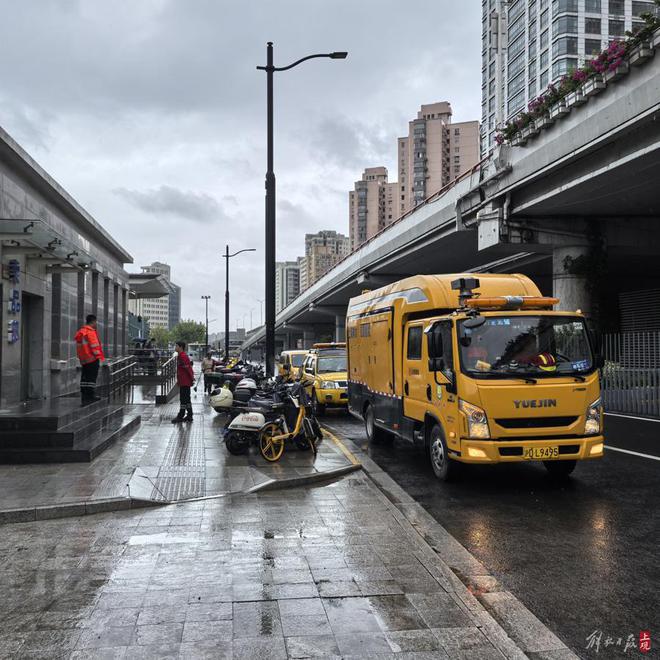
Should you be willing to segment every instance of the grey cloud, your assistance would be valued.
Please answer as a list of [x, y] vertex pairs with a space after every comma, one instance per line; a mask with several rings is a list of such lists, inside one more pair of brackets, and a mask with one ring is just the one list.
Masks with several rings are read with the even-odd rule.
[[341, 167], [353, 169], [382, 164], [380, 162], [388, 157], [396, 138], [395, 133], [389, 134], [384, 130], [346, 117], [336, 116], [323, 118], [316, 128], [315, 136], [312, 140], [312, 145], [321, 152], [322, 157]]
[[157, 215], [167, 215], [194, 220], [201, 222], [210, 222], [215, 221], [224, 216], [224, 212], [219, 202], [213, 197], [205, 193], [200, 193], [192, 191], [185, 191], [163, 184], [160, 188], [143, 191], [121, 188], [115, 189], [115, 193], [137, 208], [147, 213]]

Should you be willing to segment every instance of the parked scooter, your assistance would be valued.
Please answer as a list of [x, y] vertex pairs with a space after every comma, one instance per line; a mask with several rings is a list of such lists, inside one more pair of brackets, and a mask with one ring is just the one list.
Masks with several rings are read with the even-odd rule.
[[[323, 437], [320, 426], [313, 415], [303, 388], [298, 384], [293, 385], [279, 385], [271, 392], [256, 393], [243, 408], [242, 402], [236, 402], [231, 411], [225, 433], [225, 441], [228, 451], [233, 454], [245, 454], [248, 450], [250, 443], [259, 441], [260, 452], [265, 459], [272, 462], [279, 460], [284, 451], [285, 439], [294, 439], [300, 449], [311, 449], [316, 453], [318, 441]], [[286, 438], [280, 437], [282, 433], [286, 434]]]

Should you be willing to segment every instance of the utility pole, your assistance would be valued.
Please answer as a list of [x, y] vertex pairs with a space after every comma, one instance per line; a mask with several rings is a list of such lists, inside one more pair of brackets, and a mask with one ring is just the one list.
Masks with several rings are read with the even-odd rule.
[[248, 248], [240, 250], [232, 254], [229, 253], [229, 245], [226, 245], [226, 250], [224, 255], [222, 255], [226, 260], [226, 279], [225, 302], [225, 359], [229, 359], [229, 330], [230, 323], [229, 321], [230, 307], [229, 298], [230, 300], [229, 287], [229, 262], [230, 258], [234, 257], [243, 252], [257, 251], [253, 248]]
[[265, 289], [266, 325], [265, 332], [266, 338], [265, 372], [267, 377], [274, 375], [275, 350], [275, 318], [276, 234], [276, 182], [274, 170], [273, 102], [273, 74], [277, 71], [283, 71], [293, 68], [304, 61], [315, 58], [345, 59], [348, 52], [335, 52], [310, 55], [302, 58], [285, 67], [275, 67], [273, 61], [273, 42], [267, 42], [267, 66], [257, 66], [257, 69], [265, 71], [267, 76], [267, 170], [265, 180], [266, 195], [265, 206]]
[[209, 325], [208, 316], [208, 302], [211, 297], [210, 295], [202, 295], [201, 298], [205, 300], [205, 308], [206, 306], [205, 315], [205, 325], [206, 329], [205, 338], [205, 354], [208, 353], [209, 349], [208, 329]]

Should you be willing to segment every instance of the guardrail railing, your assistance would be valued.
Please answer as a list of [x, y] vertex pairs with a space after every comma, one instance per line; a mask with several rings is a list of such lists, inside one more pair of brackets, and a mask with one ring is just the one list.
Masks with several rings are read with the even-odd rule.
[[660, 331], [621, 333], [605, 335], [602, 341], [602, 351], [605, 361], [601, 374], [601, 382], [603, 401], [606, 411], [653, 417], [660, 417]]

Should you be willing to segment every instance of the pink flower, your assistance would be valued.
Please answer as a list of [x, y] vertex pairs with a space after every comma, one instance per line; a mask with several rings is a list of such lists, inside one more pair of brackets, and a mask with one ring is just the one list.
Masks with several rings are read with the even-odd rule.
[[499, 145], [503, 144], [504, 140], [504, 136], [502, 134], [498, 133], [495, 137], [495, 142], [496, 140], [497, 145]]

